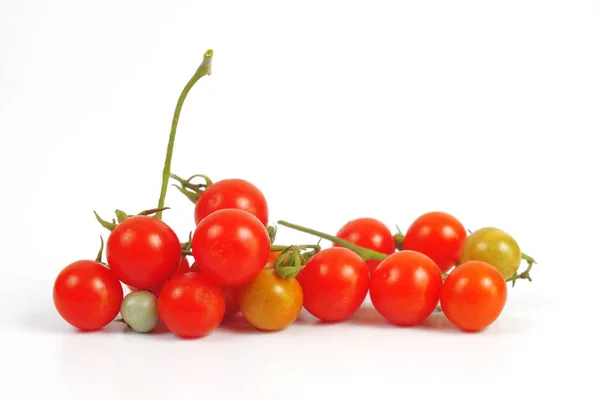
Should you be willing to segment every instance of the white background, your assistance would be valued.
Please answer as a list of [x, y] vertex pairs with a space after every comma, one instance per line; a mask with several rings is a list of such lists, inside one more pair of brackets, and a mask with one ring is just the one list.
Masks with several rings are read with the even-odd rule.
[[[598, 145], [593, 142], [600, 132], [600, 3], [596, 1], [339, 1], [104, 1], [100, 2], [4, 0], [0, 4], [0, 104], [1, 244], [0, 337], [1, 399], [52, 397], [63, 399], [270, 398], [300, 399], [343, 398], [353, 393], [362, 398], [502, 398], [554, 394], [580, 399], [596, 397], [598, 258]], [[114, 325], [92, 335], [77, 333], [58, 316], [52, 302], [52, 286], [57, 273], [72, 260], [94, 257], [103, 231], [93, 218], [92, 209], [107, 217], [117, 207], [133, 213], [156, 205], [171, 116], [179, 93], [209, 48], [215, 51], [212, 76], [203, 78], [191, 93], [182, 113], [172, 170], [185, 177], [202, 171], [216, 180], [231, 177], [247, 178], [261, 188], [268, 198], [272, 221], [284, 219], [334, 233], [347, 220], [368, 215], [405, 229], [422, 212], [441, 210], [454, 214], [470, 229], [493, 225], [510, 232], [539, 263], [532, 272], [534, 282], [521, 282], [510, 290], [507, 306], [498, 321], [481, 334], [469, 335], [457, 331], [439, 316], [431, 317], [422, 328], [402, 329], [388, 325], [367, 305], [348, 323], [320, 326], [303, 313], [301, 321], [281, 333], [263, 334], [250, 330], [238, 319], [201, 340], [183, 341], [170, 334], [138, 335]], [[193, 227], [193, 205], [172, 189], [165, 218], [183, 239]], [[281, 227], [278, 243], [315, 242], [312, 237]]]

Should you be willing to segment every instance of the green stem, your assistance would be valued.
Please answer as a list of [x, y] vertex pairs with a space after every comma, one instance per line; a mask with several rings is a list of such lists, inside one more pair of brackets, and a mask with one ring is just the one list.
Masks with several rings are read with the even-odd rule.
[[396, 249], [400, 251], [403, 250], [405, 236], [402, 232], [398, 225], [396, 225], [397, 232], [394, 236], [395, 246], [396, 244]]
[[527, 262], [529, 264], [535, 264], [536, 262], [532, 257], [522, 252], [521, 254], [521, 258]]
[[99, 263], [103, 262], [102, 261], [102, 256], [104, 248], [104, 241], [102, 236], [100, 236], [101, 244], [100, 248], [97, 254], [95, 261]]
[[353, 251], [359, 255], [364, 260], [383, 260], [388, 257], [388, 255], [365, 248], [357, 245], [344, 239], [318, 231], [280, 220], [278, 224], [297, 230], [323, 238]]
[[141, 216], [147, 216], [161, 212], [170, 208], [168, 207], [164, 207], [160, 209], [153, 209], [145, 210], [139, 213], [138, 215]]
[[[284, 251], [290, 248], [292, 246], [280, 245], [271, 245], [271, 250], [272, 252], [279, 251]], [[298, 247], [300, 247], [304, 249], [307, 249], [320, 250], [320, 245], [298, 245]]]
[[530, 277], [530, 272], [533, 266], [533, 265], [537, 263], [532, 257], [524, 253], [522, 253], [522, 257], [521, 258], [526, 261], [528, 265], [525, 271], [521, 273], [516, 272], [514, 275], [507, 279], [506, 278], [506, 282], [512, 282], [512, 286], [514, 287], [518, 279], [525, 279], [531, 282], [532, 280], [531, 275]]
[[[186, 85], [180, 95], [174, 112], [168, 144], [162, 177], [162, 182], [160, 195], [157, 208], [162, 210], [164, 207], [166, 194], [170, 175], [170, 171], [172, 158], [177, 127], [182, 107], [185, 100], [188, 94], [197, 81], [204, 76], [211, 74], [211, 64], [213, 53], [212, 49], [205, 52], [201, 65]], [[162, 211], [160, 211], [156, 214], [156, 218], [162, 219]]]

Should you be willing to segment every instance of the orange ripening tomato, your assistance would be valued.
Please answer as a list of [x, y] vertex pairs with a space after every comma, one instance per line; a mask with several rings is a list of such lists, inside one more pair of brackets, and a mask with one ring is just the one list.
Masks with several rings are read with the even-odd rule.
[[285, 279], [281, 278], [273, 269], [265, 269], [255, 278], [250, 283], [243, 285], [240, 291], [240, 308], [243, 316], [249, 323], [258, 329], [268, 331], [274, 331], [283, 329], [295, 321], [301, 312], [303, 304], [303, 294], [301, 286], [295, 278]]

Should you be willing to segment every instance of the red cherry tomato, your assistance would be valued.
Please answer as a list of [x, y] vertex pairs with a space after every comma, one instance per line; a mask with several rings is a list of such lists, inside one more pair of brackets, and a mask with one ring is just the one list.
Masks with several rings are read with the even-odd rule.
[[412, 250], [420, 252], [431, 258], [438, 266], [443, 273], [452, 268], [459, 260], [461, 256], [462, 250], [466, 237], [466, 231], [462, 224], [456, 218], [449, 214], [442, 212], [431, 212], [422, 215], [413, 222], [406, 233], [403, 246], [403, 250]]
[[162, 288], [158, 301], [159, 316], [169, 330], [182, 337], [189, 338], [195, 338], [205, 336], [219, 325], [224, 317], [225, 309], [225, 300], [223, 292], [220, 286], [202, 274], [191, 272], [181, 275], [177, 275], [170, 279]]
[[195, 208], [195, 219], [196, 225], [204, 218], [215, 211], [223, 209], [238, 209], [246, 211], [257, 217], [261, 221], [263, 225], [267, 226], [269, 216], [267, 203], [264, 195], [256, 186], [249, 182], [241, 179], [227, 179], [216, 182], [211, 185], [202, 193], [197, 202]]
[[342, 247], [331, 247], [315, 254], [296, 277], [302, 288], [303, 294], [304, 308], [312, 315], [324, 321], [333, 322], [345, 320], [351, 316], [361, 305], [366, 297], [369, 287], [369, 272], [366, 263], [354, 252]]
[[111, 271], [103, 265], [97, 262], [89, 260], [80, 260], [69, 265], [61, 271], [55, 281], [53, 289], [53, 299], [56, 309], [64, 320], [78, 329], [86, 331], [99, 330], [114, 320], [119, 312], [123, 296], [123, 290], [121, 284]]
[[212, 213], [200, 221], [195, 230], [192, 240], [192, 252], [195, 260], [202, 272], [206, 274], [209, 278], [222, 285], [237, 286], [249, 282], [264, 268], [268, 260], [270, 252], [270, 239], [266, 228], [255, 216], [245, 211], [237, 209], [224, 209]]
[[[351, 242], [359, 246], [389, 255], [395, 252], [395, 241], [392, 233], [382, 222], [372, 218], [360, 218], [351, 221], [344, 225], [338, 232], [336, 236]], [[380, 260], [366, 260], [366, 262], [371, 274], [379, 264]], [[334, 247], [340, 245], [334, 244]]]
[[235, 315], [240, 312], [239, 295], [240, 287], [232, 286], [222, 286], [223, 293], [225, 298], [226, 306], [224, 318], [229, 318]]
[[190, 272], [194, 272], [199, 273], [201, 272], [199, 268], [198, 267], [196, 262], [195, 262], [191, 265], [190, 270]]
[[[228, 318], [237, 314], [240, 310], [239, 298], [240, 286], [227, 286], [221, 285], [224, 295], [226, 303], [226, 307], [225, 311], [224, 318]], [[190, 269], [191, 272], [201, 273], [200, 269], [198, 268], [196, 263], [193, 263]]]
[[406, 326], [416, 325], [426, 319], [434, 310], [439, 300], [442, 286], [442, 274], [436, 263], [424, 254], [408, 250], [403, 250], [387, 257], [374, 272], [371, 278], [370, 295], [373, 305], [378, 312], [389, 321], [397, 325]]
[[158, 287], [171, 277], [175, 273], [181, 262], [181, 246], [176, 234], [167, 224], [152, 216], [134, 216], [120, 223], [110, 234], [107, 241], [106, 252], [108, 264], [115, 275], [121, 282], [141, 290], [147, 290]]
[[183, 256], [176, 271], [174, 275], [183, 274], [189, 272], [190, 272], [190, 268], [189, 259], [188, 261], [187, 257]]
[[[176, 275], [183, 274], [187, 272], [190, 272], [190, 267], [188, 259], [186, 257], [182, 257], [178, 268], [173, 276]], [[163, 285], [162, 284], [158, 286], [153, 288], [147, 289], [151, 292], [158, 296]], [[132, 286], [128, 285], [125, 285], [132, 291], [135, 291], [140, 290]]]
[[483, 330], [497, 319], [504, 308], [507, 298], [507, 286], [503, 276], [493, 265], [480, 261], [469, 261], [458, 266], [448, 275], [442, 287], [440, 301], [443, 312], [452, 323], [462, 330], [472, 332]]

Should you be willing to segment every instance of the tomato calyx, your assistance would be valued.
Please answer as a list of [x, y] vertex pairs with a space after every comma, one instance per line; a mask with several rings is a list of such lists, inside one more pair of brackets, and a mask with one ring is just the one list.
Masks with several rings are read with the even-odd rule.
[[512, 282], [512, 287], [516, 286], [515, 285], [517, 280], [521, 279], [525, 279], [532, 283], [532, 279], [530, 275], [530, 272], [534, 264], [538, 263], [530, 256], [522, 252], [521, 259], [527, 262], [527, 266], [526, 270], [521, 273], [516, 272], [514, 275], [505, 280], [508, 282]]
[[[275, 225], [268, 225], [267, 227], [267, 231], [270, 239], [271, 245], [273, 245], [276, 238], [277, 228]], [[271, 250], [274, 251], [276, 250]]]
[[[95, 210], [94, 213], [96, 219], [100, 224], [104, 228], [112, 232], [116, 228], [118, 224], [123, 222], [129, 218], [136, 216], [127, 213], [119, 209], [115, 210], [116, 221], [114, 217], [110, 222], [100, 217], [98, 213]], [[141, 216], [149, 216], [169, 209], [169, 207], [164, 207], [160, 208], [155, 208], [142, 211], [136, 215]]]
[[291, 245], [289, 246], [271, 245], [271, 251], [281, 251], [274, 264], [274, 271], [283, 279], [290, 279], [295, 278], [298, 274], [305, 266], [308, 261], [317, 253], [321, 250], [321, 246], [318, 244], [314, 245]]
[[357, 245], [347, 240], [322, 232], [285, 221], [281, 220], [277, 222], [277, 223], [286, 227], [310, 234], [330, 241], [355, 252], [364, 260], [377, 260], [381, 261], [388, 257], [389, 255], [366, 248]]
[[181, 244], [182, 253], [182, 257], [189, 256], [193, 256], [191, 249], [192, 246], [192, 242], [193, 232], [190, 232], [188, 236], [188, 241]]
[[[178, 183], [170, 185], [175, 187], [178, 191], [188, 198], [195, 205], [197, 201], [206, 188], [207, 188], [213, 184], [213, 181], [207, 176], [203, 174], [197, 174], [193, 175], [187, 179], [183, 179], [175, 174], [171, 173], [169, 177]], [[202, 178], [204, 183], [192, 183], [192, 181], [197, 178]]]

